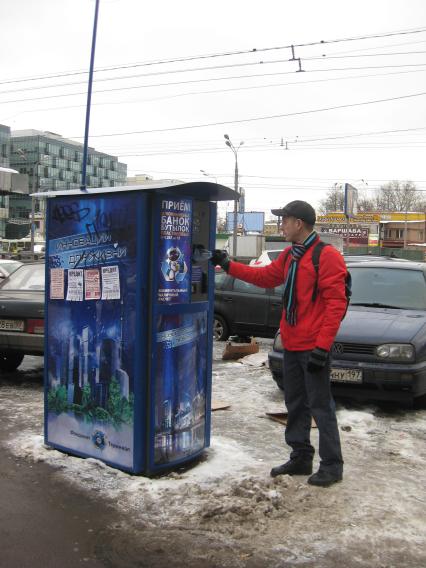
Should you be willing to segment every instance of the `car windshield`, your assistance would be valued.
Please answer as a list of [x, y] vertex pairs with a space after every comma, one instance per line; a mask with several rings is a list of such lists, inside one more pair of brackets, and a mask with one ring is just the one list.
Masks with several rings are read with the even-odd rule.
[[44, 282], [45, 278], [44, 269], [44, 264], [28, 264], [20, 267], [7, 278], [1, 286], [1, 290], [44, 290]]
[[0, 265], [3, 270], [9, 274], [10, 274], [16, 270], [21, 264], [22, 263], [18, 262], [11, 261], [9, 262], [0, 262]]
[[352, 278], [352, 290], [351, 305], [369, 305], [393, 307], [403, 309], [426, 310], [426, 282], [422, 270], [409, 270], [366, 266], [364, 267], [350, 267], [350, 271]]

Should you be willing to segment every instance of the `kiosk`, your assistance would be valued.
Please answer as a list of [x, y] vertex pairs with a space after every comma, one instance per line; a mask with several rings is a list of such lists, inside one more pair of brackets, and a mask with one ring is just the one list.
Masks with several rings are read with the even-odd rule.
[[49, 192], [41, 195], [47, 198], [46, 229], [45, 398], [45, 443], [57, 449], [79, 456], [97, 458], [112, 466], [131, 472], [152, 475], [194, 459], [210, 444], [210, 425], [214, 269], [208, 261], [209, 251], [215, 248], [216, 218], [216, 200], [235, 200], [235, 191], [217, 184], [201, 182]]

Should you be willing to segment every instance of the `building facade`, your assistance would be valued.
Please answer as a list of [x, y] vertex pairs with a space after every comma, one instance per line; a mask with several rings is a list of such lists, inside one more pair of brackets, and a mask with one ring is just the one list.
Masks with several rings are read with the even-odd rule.
[[[29, 229], [29, 218], [31, 210], [31, 200], [28, 194], [28, 176], [12, 173], [11, 169], [8, 173], [7, 171], [0, 172], [0, 239], [18, 239], [27, 236]], [[0, 125], [0, 168], [10, 168], [10, 160], [11, 132], [9, 127], [4, 125]]]
[[317, 217], [317, 230], [321, 233], [335, 233], [343, 236], [346, 246], [348, 242], [348, 230], [349, 232], [349, 246], [353, 247], [378, 246], [393, 248], [402, 248], [406, 245], [412, 245], [425, 242], [426, 228], [426, 212], [379, 212], [359, 213], [347, 223], [345, 215], [340, 212], [331, 212]]
[[11, 132], [9, 127], [0, 124], [0, 167], [9, 167], [10, 163], [10, 138]]
[[[16, 219], [13, 223], [9, 222], [9, 231], [5, 226], [2, 234], [0, 225], [0, 236], [8, 238], [18, 238], [28, 235], [32, 208], [34, 204], [34, 218], [35, 232], [44, 236], [45, 220], [45, 201], [36, 199], [33, 205], [29, 194], [50, 191], [60, 191], [79, 188], [82, 184], [83, 150], [82, 144], [47, 131], [29, 130], [11, 131], [5, 126], [9, 133], [9, 143], [4, 152], [8, 154], [10, 167], [28, 176], [29, 189], [26, 196], [21, 195], [12, 199], [14, 211], [9, 210], [6, 216]], [[86, 187], [114, 187], [126, 184], [127, 170], [127, 165], [118, 161], [117, 157], [89, 148], [86, 172]], [[0, 137], [0, 154], [2, 146]], [[0, 127], [0, 136], [2, 132]]]
[[[64, 138], [57, 134], [45, 131], [29, 130], [11, 132], [10, 165], [21, 173], [28, 173], [31, 191], [38, 192], [73, 189], [79, 188], [82, 184], [83, 144]], [[88, 151], [87, 174], [87, 187], [112, 187], [126, 184], [127, 165], [118, 161], [117, 157], [97, 151], [90, 147]]]

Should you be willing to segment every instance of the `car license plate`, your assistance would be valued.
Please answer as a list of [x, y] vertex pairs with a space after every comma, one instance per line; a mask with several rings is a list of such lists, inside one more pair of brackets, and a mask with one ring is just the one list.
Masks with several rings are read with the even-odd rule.
[[0, 331], [24, 331], [24, 321], [20, 320], [2, 319], [0, 319]]
[[354, 369], [332, 368], [330, 374], [331, 381], [337, 382], [348, 383], [362, 383], [362, 371]]

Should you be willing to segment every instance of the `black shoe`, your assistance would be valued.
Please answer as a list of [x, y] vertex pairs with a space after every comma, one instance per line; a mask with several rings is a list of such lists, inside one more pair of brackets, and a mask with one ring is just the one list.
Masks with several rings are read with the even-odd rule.
[[328, 471], [319, 469], [315, 474], [311, 475], [308, 479], [308, 483], [315, 486], [325, 487], [329, 487], [333, 484], [342, 480], [342, 474], [338, 474], [329, 472]]
[[271, 469], [270, 476], [275, 477], [281, 475], [312, 475], [312, 461], [308, 461], [299, 459], [290, 459], [289, 461], [279, 466], [277, 466]]

